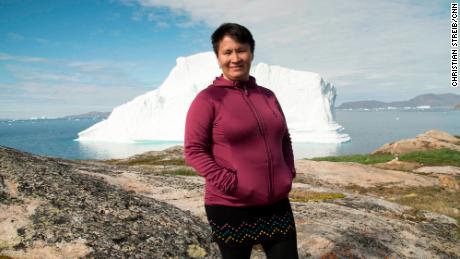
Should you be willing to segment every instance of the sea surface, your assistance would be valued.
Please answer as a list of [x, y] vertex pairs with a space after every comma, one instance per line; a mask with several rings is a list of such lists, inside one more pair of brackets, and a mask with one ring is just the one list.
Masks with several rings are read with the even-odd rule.
[[[350, 135], [351, 141], [340, 144], [293, 143], [295, 159], [311, 157], [369, 153], [386, 143], [405, 138], [411, 138], [430, 129], [436, 129], [443, 130], [455, 135], [460, 135], [460, 110], [444, 109], [414, 109], [410, 110], [336, 110], [335, 113], [337, 122], [344, 127], [344, 132]], [[92, 119], [66, 120], [62, 119], [41, 119], [37, 120], [6, 120], [0, 121], [0, 145], [9, 147], [36, 154], [48, 156], [72, 159], [100, 159], [121, 158], [153, 150], [161, 150], [170, 146], [183, 144], [182, 142], [166, 141], [157, 141], [133, 143], [85, 142], [75, 141], [79, 132], [98, 122], [100, 120]]]

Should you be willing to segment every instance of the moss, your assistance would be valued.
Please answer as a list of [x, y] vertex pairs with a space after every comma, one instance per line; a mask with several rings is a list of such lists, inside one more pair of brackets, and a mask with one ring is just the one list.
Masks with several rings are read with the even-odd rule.
[[170, 156], [166, 154], [162, 154], [164, 155], [143, 155], [135, 157], [133, 157], [129, 159], [113, 159], [105, 160], [104, 162], [109, 164], [116, 165], [126, 165], [130, 166], [141, 165], [160, 165], [164, 166], [171, 165], [185, 165], [185, 161], [184, 158], [177, 158], [171, 159], [169, 158]]
[[183, 159], [167, 159], [163, 160], [159, 159], [151, 159], [147, 158], [145, 159], [141, 159], [131, 160], [124, 164], [132, 166], [135, 165], [159, 165], [163, 166], [172, 165], [185, 165], [185, 160]]
[[187, 251], [188, 255], [192, 258], [202, 258], [206, 256], [206, 252], [203, 248], [198, 245], [191, 244], [193, 245], [189, 245]]
[[149, 165], [158, 165], [162, 166], [173, 165], [185, 165], [185, 160], [182, 158], [172, 159], [168, 159], [168, 155], [159, 155], [155, 156], [145, 156], [135, 157], [128, 160], [118, 159], [105, 160], [106, 163], [116, 165], [126, 165], [130, 166]]
[[410, 210], [406, 210], [402, 216], [403, 218], [411, 221], [420, 223], [426, 220], [426, 218], [423, 213], [422, 210], [415, 208], [411, 208]]
[[2, 240], [0, 240], [0, 251], [11, 247], [11, 244], [6, 241]]
[[189, 176], [198, 176], [198, 175], [195, 170], [194, 170], [190, 168], [178, 168], [173, 170], [163, 171], [162, 174], [180, 175]]
[[[7, 240], [0, 240], [0, 251], [7, 249], [11, 249], [15, 247], [17, 244], [21, 243], [22, 238], [17, 236]], [[1, 259], [1, 256], [0, 258]]]
[[343, 198], [346, 196], [344, 194], [338, 193], [330, 193], [318, 192], [303, 190], [292, 190], [289, 196], [291, 201], [298, 202], [318, 201]]
[[373, 155], [367, 154], [369, 155], [363, 154], [356, 154], [354, 155], [336, 156], [320, 157], [314, 158], [310, 160], [319, 161], [341, 162], [354, 162], [363, 164], [367, 164], [384, 163], [390, 161], [396, 157], [394, 155], [384, 154], [371, 154]]

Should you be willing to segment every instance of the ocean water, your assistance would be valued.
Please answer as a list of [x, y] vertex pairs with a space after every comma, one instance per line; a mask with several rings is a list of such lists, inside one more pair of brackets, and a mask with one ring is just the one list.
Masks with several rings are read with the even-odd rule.
[[[460, 135], [460, 110], [442, 109], [429, 109], [425, 110], [404, 110], [356, 111], [336, 110], [336, 121], [344, 127], [344, 131], [351, 136], [351, 141], [340, 144], [293, 143], [294, 153], [296, 159], [307, 157], [369, 153], [386, 143], [405, 138], [411, 138], [430, 129], [436, 129], [443, 130], [455, 135]], [[35, 154], [72, 159], [100, 159], [121, 158], [153, 150], [161, 150], [172, 145], [182, 145], [182, 142], [164, 141], [158, 141], [131, 143], [85, 142], [74, 141], [77, 137], [77, 133], [98, 122], [100, 120], [87, 119], [73, 120], [51, 119], [43, 120], [10, 120], [0, 121], [0, 145], [10, 147]]]
[[336, 155], [361, 154], [369, 153], [387, 143], [407, 138], [412, 138], [431, 129], [435, 129], [442, 130], [454, 135], [460, 135], [460, 110], [446, 109], [421, 109], [401, 110], [378, 110], [360, 111], [336, 110], [336, 121], [344, 127], [344, 132], [350, 135], [351, 141], [339, 144], [323, 144], [301, 143], [294, 143], [293, 146], [296, 157], [312, 157]]

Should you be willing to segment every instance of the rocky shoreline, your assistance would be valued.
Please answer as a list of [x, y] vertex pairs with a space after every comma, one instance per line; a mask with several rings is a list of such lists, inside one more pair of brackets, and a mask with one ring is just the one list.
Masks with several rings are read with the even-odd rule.
[[[203, 206], [203, 179], [198, 176], [181, 175], [184, 168], [181, 146], [158, 152], [153, 152], [122, 160], [100, 161], [76, 161], [38, 156], [0, 146], [0, 258], [220, 258], [217, 246], [210, 242], [210, 229], [207, 224]], [[358, 192], [350, 186], [367, 189], [378, 188], [429, 188], [440, 184], [438, 177], [432, 173], [417, 173], [397, 169], [393, 163], [391, 170], [385, 169], [385, 165], [374, 166], [351, 163], [339, 163], [296, 160], [297, 174], [290, 197], [297, 228], [299, 256], [303, 258], [460, 258], [460, 242], [457, 236], [458, 225], [455, 219], [444, 215], [395, 203], [383, 197]], [[261, 246], [255, 246], [251, 258], [265, 258]], [[455, 167], [447, 170], [452, 173], [459, 169]]]

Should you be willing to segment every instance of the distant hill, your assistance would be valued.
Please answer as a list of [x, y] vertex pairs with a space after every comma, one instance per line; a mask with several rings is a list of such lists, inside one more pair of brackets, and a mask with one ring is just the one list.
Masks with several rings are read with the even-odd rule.
[[94, 112], [83, 113], [85, 114], [73, 115], [66, 116], [59, 118], [62, 119], [89, 119], [93, 118], [97, 119], [101, 118], [103, 119], [107, 118], [110, 114], [112, 112], [100, 112], [92, 111]]
[[453, 108], [455, 105], [460, 104], [460, 95], [454, 94], [427, 94], [419, 95], [409, 100], [405, 101], [384, 102], [373, 100], [346, 102], [335, 108], [342, 109], [348, 109], [371, 108], [375, 108], [398, 107], [415, 107], [419, 106], [442, 107], [446, 107]]

